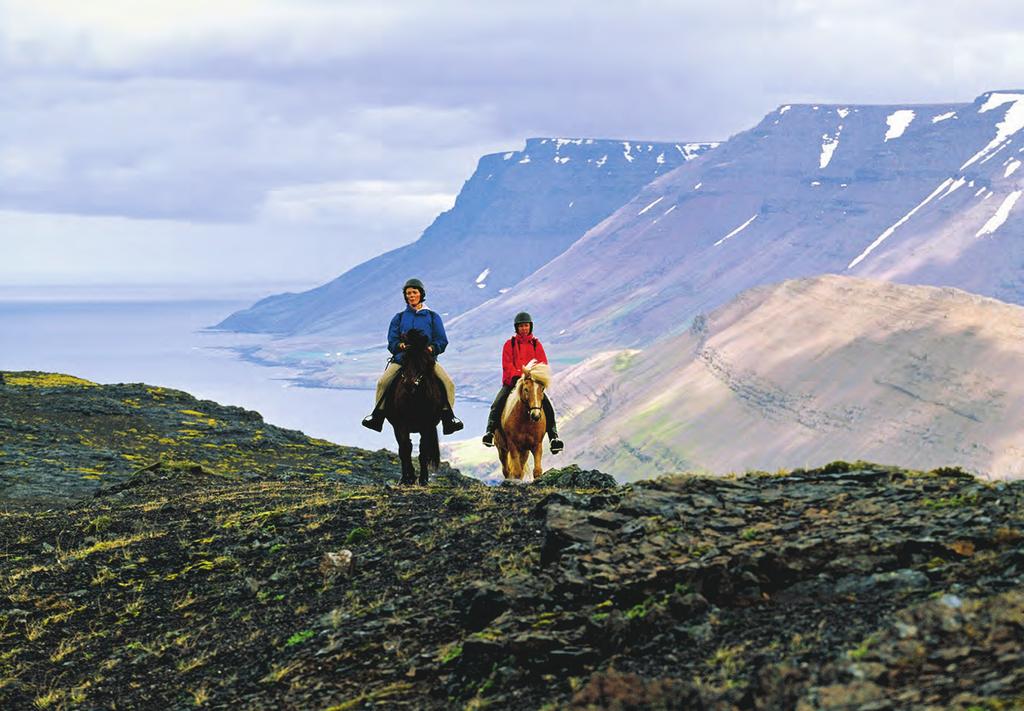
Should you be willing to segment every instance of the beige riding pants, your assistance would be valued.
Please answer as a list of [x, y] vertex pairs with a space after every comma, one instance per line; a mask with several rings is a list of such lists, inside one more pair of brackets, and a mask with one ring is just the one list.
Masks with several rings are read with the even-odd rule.
[[[401, 368], [401, 365], [394, 363], [389, 363], [382, 375], [378, 381], [376, 389], [376, 397], [375, 402], [380, 403], [385, 391]], [[439, 363], [435, 363], [434, 371], [441, 381], [445, 389], [449, 405], [454, 411], [455, 393], [455, 386], [452, 380], [448, 374]]]

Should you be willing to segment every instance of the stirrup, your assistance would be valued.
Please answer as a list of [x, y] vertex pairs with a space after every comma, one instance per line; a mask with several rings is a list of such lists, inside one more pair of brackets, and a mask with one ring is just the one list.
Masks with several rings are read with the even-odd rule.
[[552, 454], [557, 454], [561, 452], [564, 448], [564, 443], [556, 437], [550, 439], [550, 449]]
[[493, 432], [489, 431], [482, 437], [482, 442], [485, 446], [490, 447], [494, 447], [494, 436]]

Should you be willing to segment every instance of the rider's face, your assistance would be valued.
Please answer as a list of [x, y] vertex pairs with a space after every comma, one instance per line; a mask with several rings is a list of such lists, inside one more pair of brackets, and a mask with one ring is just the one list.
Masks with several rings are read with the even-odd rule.
[[532, 324], [528, 323], [521, 323], [516, 325], [516, 330], [517, 334], [521, 336], [525, 336], [530, 334]]
[[421, 301], [421, 294], [419, 290], [413, 287], [405, 288], [405, 299], [410, 306], [416, 307]]

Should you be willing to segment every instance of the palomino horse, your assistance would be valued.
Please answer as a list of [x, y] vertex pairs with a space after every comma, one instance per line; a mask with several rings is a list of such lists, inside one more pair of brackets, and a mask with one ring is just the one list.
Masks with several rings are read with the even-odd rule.
[[419, 484], [427, 485], [430, 471], [436, 471], [440, 462], [440, 453], [437, 429], [443, 407], [448, 403], [443, 387], [434, 372], [434, 358], [427, 350], [429, 343], [427, 335], [418, 329], [412, 329], [402, 336], [402, 340], [406, 345], [402, 367], [385, 399], [384, 410], [386, 419], [392, 424], [399, 450], [402, 470], [401, 484], [415, 484], [416, 480], [412, 459], [412, 444], [410, 434], [416, 432], [420, 434], [419, 461], [420, 466]]
[[[541, 476], [542, 470], [541, 464], [543, 439], [546, 433], [546, 419], [542, 405], [545, 388], [549, 385], [551, 374], [547, 364], [531, 360], [522, 370], [522, 375], [506, 401], [498, 429], [495, 433], [494, 441], [498, 451], [505, 479], [521, 480], [526, 484]], [[533, 473], [526, 472], [527, 457], [533, 453]]]

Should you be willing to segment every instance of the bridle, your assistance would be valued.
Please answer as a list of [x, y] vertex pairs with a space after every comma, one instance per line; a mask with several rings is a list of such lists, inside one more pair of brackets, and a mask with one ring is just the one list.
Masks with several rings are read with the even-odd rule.
[[539, 403], [537, 406], [530, 406], [530, 393], [527, 392], [527, 387], [526, 383], [534, 383], [535, 381], [528, 374], [521, 377], [520, 385], [521, 399], [527, 404], [529, 413], [532, 419], [535, 412], [537, 413], [536, 419], [539, 419], [542, 407]]

